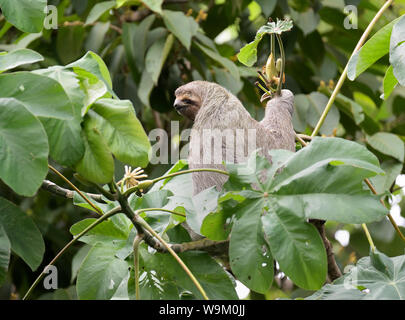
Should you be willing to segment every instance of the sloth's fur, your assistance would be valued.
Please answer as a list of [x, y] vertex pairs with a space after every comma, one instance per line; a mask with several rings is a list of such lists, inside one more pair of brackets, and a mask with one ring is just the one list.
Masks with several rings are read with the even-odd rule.
[[[294, 96], [290, 90], [282, 90], [281, 96], [276, 96], [267, 103], [264, 119], [259, 122], [253, 119], [237, 97], [224, 88], [217, 84], [204, 81], [193, 81], [177, 89], [175, 93], [176, 97], [175, 107], [181, 114], [195, 121], [192, 129], [188, 162], [190, 168], [209, 168], [224, 169], [223, 164], [215, 164], [213, 154], [209, 163], [201, 163], [204, 143], [213, 145], [213, 136], [204, 136], [204, 129], [219, 129], [215, 132], [222, 133], [226, 131], [241, 129], [243, 141], [236, 141], [236, 144], [225, 143], [224, 138], [222, 144], [222, 159], [225, 160], [227, 152], [231, 152], [234, 156], [231, 162], [240, 163], [248, 157], [248, 129], [255, 129], [256, 135], [256, 148], [261, 150], [258, 152], [271, 161], [268, 151], [272, 149], [283, 149], [295, 151], [295, 135], [292, 123]], [[219, 191], [228, 178], [224, 175], [207, 172], [192, 173], [193, 187], [193, 194], [196, 194], [214, 185]], [[238, 151], [237, 144], [244, 143], [244, 149]]]

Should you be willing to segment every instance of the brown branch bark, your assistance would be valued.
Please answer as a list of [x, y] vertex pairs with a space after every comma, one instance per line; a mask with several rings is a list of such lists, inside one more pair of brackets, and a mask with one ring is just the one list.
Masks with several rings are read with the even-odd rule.
[[332, 246], [326, 235], [325, 228], [325, 221], [323, 220], [311, 219], [308, 221], [313, 224], [317, 229], [321, 237], [325, 247], [327, 255], [328, 271], [328, 277], [331, 282], [332, 282], [343, 275], [337, 264], [334, 255]]

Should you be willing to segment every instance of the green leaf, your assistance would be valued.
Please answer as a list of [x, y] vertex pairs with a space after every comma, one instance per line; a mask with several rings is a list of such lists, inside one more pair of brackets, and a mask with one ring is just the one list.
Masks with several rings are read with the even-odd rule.
[[219, 54], [212, 50], [196, 42], [195, 41], [195, 45], [208, 56], [226, 68], [235, 79], [239, 80], [240, 77], [238, 68], [236, 66], [232, 61], [228, 59], [223, 57]]
[[35, 115], [46, 118], [53, 118], [70, 120], [73, 116], [73, 112], [72, 105], [62, 86], [56, 81], [48, 77], [28, 72], [15, 72], [17, 73], [3, 74], [0, 75], [0, 96], [4, 98], [14, 98], [24, 104], [29, 111]]
[[92, 247], [89, 245], [84, 245], [77, 251], [72, 260], [71, 273], [71, 283], [73, 283], [77, 276], [77, 275], [82, 263], [90, 250]]
[[48, 170], [48, 155], [49, 151], [46, 133], [40, 121], [31, 113], [27, 109], [23, 104], [16, 100], [11, 98], [0, 98], [0, 178], [17, 193], [24, 196], [33, 196], [41, 185], [47, 174]]
[[308, 9], [302, 12], [297, 12], [292, 10], [291, 13], [292, 18], [297, 26], [303, 31], [305, 37], [311, 33], [316, 30], [317, 26], [319, 25], [320, 19], [319, 14], [315, 13], [313, 8], [308, 8]]
[[75, 166], [76, 171], [84, 178], [87, 180], [95, 183], [104, 184], [111, 182], [114, 174], [114, 161], [112, 155], [101, 134], [98, 128], [98, 122], [96, 116], [93, 115], [94, 112], [89, 112], [84, 119], [83, 137], [85, 144], [85, 152], [83, 157]]
[[[98, 225], [81, 237], [79, 241], [86, 243], [93, 246], [99, 242], [106, 246], [112, 246], [117, 249], [125, 246], [127, 240], [128, 234], [122, 230], [117, 227], [111, 220], [107, 220]], [[92, 218], [88, 218], [80, 221], [76, 223], [70, 228], [70, 232], [73, 236], [77, 235], [97, 220], [98, 219]]]
[[365, 257], [359, 260], [356, 266], [353, 266], [348, 273], [331, 284], [326, 285], [319, 291], [306, 299], [312, 300], [334, 300], [339, 299], [362, 300], [403, 300], [405, 296], [405, 255], [390, 258], [377, 251], [375, 253], [371, 253], [371, 257]]
[[116, 6], [116, 1], [114, 0], [112, 1], [106, 1], [95, 4], [92, 8], [87, 18], [85, 23], [86, 25], [91, 24], [97, 21], [103, 14]]
[[394, 66], [390, 65], [387, 70], [384, 78], [383, 85], [384, 90], [383, 97], [384, 100], [388, 99], [388, 98], [391, 94], [397, 85], [398, 83], [398, 81], [395, 76], [393, 71], [393, 67]]
[[72, 120], [50, 119], [41, 118], [41, 120], [47, 132], [50, 149], [50, 156], [58, 163], [65, 166], [72, 166], [78, 162], [83, 157], [85, 149], [84, 143], [81, 134], [81, 123], [82, 119], [81, 114], [81, 110], [85, 96], [80, 87], [76, 74], [61, 67], [52, 67], [47, 69], [37, 70], [34, 72], [36, 73], [47, 76], [56, 80], [60, 83], [67, 94], [73, 106], [73, 111], [74, 117]]
[[157, 85], [158, 79], [160, 75], [162, 68], [171, 49], [173, 44], [174, 38], [172, 34], [168, 34], [167, 38], [161, 38], [152, 45], [148, 51], [146, 56], [145, 67], [146, 71], [149, 72], [155, 85]]
[[34, 271], [38, 268], [42, 260], [44, 254], [45, 248], [41, 233], [40, 232], [30, 217], [19, 208], [12, 203], [5, 199], [0, 197], [0, 223], [8, 238], [13, 252], [24, 260], [30, 267]]
[[327, 266], [326, 251], [321, 238], [318, 232], [314, 226], [298, 218], [287, 209], [281, 208], [274, 204], [270, 204], [269, 212], [262, 217], [263, 229], [270, 245], [272, 254], [279, 264], [282, 271], [296, 284], [304, 289], [313, 290], [319, 289], [326, 280], [327, 272]]
[[143, 0], [142, 2], [151, 10], [157, 13], [162, 14], [162, 6], [163, 0]]
[[148, 15], [142, 22], [138, 24], [132, 23], [125, 23], [123, 26], [123, 42], [129, 66], [135, 81], [139, 82], [141, 72], [144, 68], [145, 53], [147, 46], [147, 37], [149, 33], [149, 30], [157, 17], [154, 15]]
[[8, 53], [0, 55], [0, 73], [23, 65], [30, 64], [44, 60], [44, 58], [38, 53], [32, 50], [28, 49], [18, 49]]
[[113, 247], [97, 243], [90, 251], [83, 262], [79, 270], [76, 284], [78, 297], [82, 300], [107, 300], [112, 298], [122, 281], [128, 274], [128, 270], [129, 264], [125, 261], [115, 257], [116, 249]]
[[183, 12], [179, 11], [163, 10], [163, 19], [166, 26], [169, 31], [173, 33], [176, 37], [183, 45], [185, 47], [189, 50], [191, 45], [191, 41], [192, 37], [196, 35], [198, 29], [198, 25], [192, 17], [186, 16]]
[[257, 34], [265, 33], [270, 34], [282, 34], [283, 32], [287, 32], [291, 30], [293, 27], [293, 21], [288, 19], [282, 20], [277, 19], [277, 21], [268, 22], [267, 24], [259, 28], [257, 32]]
[[[212, 258], [206, 252], [187, 252], [179, 254], [179, 256], [197, 279], [206, 292], [207, 296], [213, 300], [236, 300], [237, 296], [232, 281], [223, 268]], [[150, 278], [148, 282], [157, 285], [164, 284], [170, 282], [183, 289], [177, 290], [177, 298], [181, 292], [186, 290], [192, 293], [198, 299], [203, 299], [195, 285], [178, 263], [171, 255], [158, 253], [154, 254], [150, 254], [145, 248], [140, 251], [143, 262], [143, 267], [149, 274], [153, 269], [160, 278], [158, 281], [155, 277]], [[146, 289], [141, 289], [141, 297]]]
[[111, 151], [117, 159], [134, 167], [146, 167], [148, 163], [148, 155], [150, 147], [149, 140], [140, 122], [136, 117], [132, 103], [128, 100], [99, 99], [93, 106], [92, 111], [92, 117], [94, 117], [97, 123], [96, 125], [99, 131], [104, 138]]
[[24, 0], [14, 1], [4, 0], [0, 0], [0, 6], [1, 10], [7, 21], [8, 21], [22, 31], [30, 33], [36, 33], [40, 32], [43, 28], [43, 24], [45, 17], [45, 9], [47, 5], [47, 0]]
[[264, 239], [261, 219], [261, 215], [263, 211], [263, 200], [249, 200], [234, 214], [239, 215], [232, 229], [229, 247], [229, 257], [232, 270], [237, 279], [253, 291], [265, 294], [269, 289], [273, 280], [274, 273], [273, 268], [273, 258], [267, 244]]
[[362, 73], [366, 70], [381, 58], [389, 52], [390, 44], [390, 39], [393, 27], [399, 19], [399, 18], [393, 21], [385, 26], [374, 34], [362, 47], [359, 51], [352, 56], [348, 64], [348, 78], [353, 81]]
[[396, 159], [401, 162], [405, 161], [404, 160], [404, 143], [397, 135], [389, 133], [383, 132], [379, 132], [372, 136], [367, 136], [366, 139], [368, 144], [376, 150], [382, 153], [390, 156]]
[[80, 59], [66, 66], [66, 68], [73, 68], [74, 72], [76, 67], [83, 69], [91, 73], [96, 76], [105, 83], [109, 92], [114, 96], [116, 96], [112, 89], [112, 82], [110, 74], [108, 68], [100, 56], [93, 52], [89, 51]]
[[0, 223], [0, 285], [2, 285], [6, 277], [10, 260], [11, 248], [10, 242], [4, 229]]
[[393, 27], [390, 42], [390, 62], [393, 68], [393, 73], [398, 81], [402, 86], [405, 86], [405, 65], [404, 61], [405, 57], [405, 39], [404, 35], [405, 29], [405, 15], [400, 18], [393, 21], [397, 21]]
[[318, 137], [313, 140], [309, 146], [296, 153], [284, 163], [284, 168], [282, 172], [276, 176], [272, 184], [272, 190], [278, 194], [305, 194], [313, 192], [316, 193], [350, 193], [362, 190], [361, 185], [363, 179], [379, 174], [384, 173], [379, 167], [379, 163], [377, 158], [363, 146], [354, 142], [338, 138], [322, 138]]
[[238, 60], [245, 65], [249, 67], [251, 67], [256, 63], [257, 59], [257, 48], [265, 33], [261, 33], [261, 34], [257, 33], [254, 41], [251, 42], [244, 46], [240, 51], [237, 56]]
[[403, 163], [400, 163], [394, 160], [388, 160], [381, 163], [381, 168], [385, 171], [385, 175], [378, 175], [374, 177], [370, 178], [370, 180], [373, 184], [378, 194], [381, 194], [385, 192], [388, 192], [398, 176], [402, 173]]

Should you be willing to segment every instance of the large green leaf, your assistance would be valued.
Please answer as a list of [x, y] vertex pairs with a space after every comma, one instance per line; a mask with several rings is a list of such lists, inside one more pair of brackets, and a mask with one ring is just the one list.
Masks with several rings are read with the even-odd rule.
[[30, 112], [37, 116], [40, 116], [45, 118], [72, 119], [73, 115], [72, 105], [62, 86], [55, 80], [48, 77], [28, 72], [16, 72], [18, 73], [2, 74], [0, 76], [0, 96], [5, 98], [7, 97], [16, 99], [23, 103]]
[[0, 223], [0, 285], [2, 285], [6, 277], [10, 260], [11, 248], [10, 242], [4, 229]]
[[271, 204], [268, 212], [262, 218], [264, 232], [268, 240], [273, 256], [278, 262], [282, 271], [296, 284], [301, 287], [306, 289], [313, 290], [319, 289], [326, 280], [327, 272], [327, 267], [326, 252], [321, 237], [314, 226], [297, 218], [295, 214], [288, 210], [279, 207], [275, 204]]
[[377, 251], [370, 254], [370, 257], [365, 257], [359, 260], [356, 266], [353, 266], [347, 274], [337, 280], [332, 284], [328, 284], [319, 291], [306, 299], [313, 300], [335, 300], [339, 299], [350, 300], [405, 300], [405, 255], [390, 258]]
[[48, 170], [48, 155], [49, 151], [47, 135], [40, 121], [31, 113], [27, 109], [23, 104], [16, 100], [11, 98], [0, 98], [0, 178], [16, 192], [21, 195], [26, 196], [33, 196], [41, 185], [47, 174]]
[[232, 270], [237, 279], [253, 291], [265, 294], [269, 289], [273, 280], [274, 273], [273, 268], [273, 258], [267, 244], [264, 239], [261, 219], [261, 215], [264, 211], [263, 206], [263, 200], [259, 201], [255, 201], [249, 200], [234, 214], [239, 215], [232, 229], [229, 247], [229, 257]]
[[[99, 242], [106, 246], [111, 246], [118, 249], [123, 247], [126, 243], [128, 235], [125, 231], [118, 228], [111, 220], [107, 220], [98, 225], [92, 229], [79, 239], [80, 241], [88, 244], [93, 246]], [[70, 228], [70, 232], [73, 236], [77, 235], [97, 220], [98, 219], [92, 218], [88, 218], [80, 221], [76, 223]]]
[[96, 126], [114, 155], [117, 159], [134, 167], [145, 167], [148, 163], [148, 155], [150, 147], [149, 140], [139, 120], [137, 119], [131, 102], [127, 100], [99, 99], [93, 106], [91, 112], [96, 122]]
[[83, 136], [85, 144], [85, 152], [83, 157], [75, 166], [76, 171], [84, 178], [89, 181], [96, 183], [105, 184], [112, 181], [114, 173], [114, 161], [111, 153], [98, 128], [98, 122], [95, 116], [90, 111], [86, 116], [84, 121]]
[[45, 60], [40, 54], [32, 50], [28, 49], [19, 49], [0, 55], [0, 73], [17, 67], [22, 65], [31, 64], [37, 62]]
[[30, 267], [33, 271], [38, 268], [42, 260], [45, 249], [44, 242], [40, 232], [30, 217], [19, 208], [12, 203], [5, 199], [0, 197], [0, 227], [2, 227], [8, 238], [13, 252], [24, 260]]
[[90, 251], [83, 262], [79, 270], [76, 284], [78, 297], [82, 300], [107, 300], [112, 298], [122, 281], [128, 274], [128, 270], [129, 264], [125, 261], [115, 257], [116, 248], [98, 243]]
[[47, 132], [50, 149], [50, 156], [57, 162], [62, 165], [68, 166], [72, 166], [78, 162], [83, 157], [85, 148], [83, 140], [81, 136], [81, 120], [82, 122], [81, 111], [85, 99], [85, 95], [81, 88], [76, 73], [61, 67], [52, 67], [47, 69], [37, 70], [35, 72], [49, 77], [54, 79], [60, 83], [67, 94], [73, 106], [73, 111], [74, 117], [72, 120], [52, 119], [41, 118]]
[[169, 31], [173, 33], [180, 42], [189, 50], [191, 45], [191, 41], [192, 37], [196, 35], [198, 29], [198, 25], [192, 17], [186, 16], [183, 12], [179, 11], [163, 10], [163, 19], [166, 26]]
[[19, 29], [25, 32], [32, 33], [36, 33], [40, 32], [43, 28], [43, 24], [45, 17], [45, 9], [47, 5], [47, 0], [24, 0], [14, 1], [4, 0], [0, 0], [0, 7], [5, 18], [11, 23]]
[[404, 160], [404, 151], [405, 153], [404, 143], [397, 135], [389, 133], [383, 132], [379, 132], [372, 136], [367, 136], [367, 143], [376, 150], [382, 153], [390, 156], [396, 159], [401, 162], [405, 161]]
[[353, 81], [362, 73], [366, 70], [381, 58], [389, 52], [390, 44], [390, 39], [393, 27], [399, 19], [399, 17], [382, 28], [371, 37], [362, 47], [359, 51], [352, 56], [348, 64], [348, 78]]
[[272, 189], [277, 194], [297, 194], [320, 193], [345, 193], [360, 192], [362, 179], [383, 173], [379, 166], [378, 159], [362, 145], [354, 142], [338, 138], [322, 138], [318, 137], [313, 140], [309, 146], [301, 150], [295, 154], [284, 163], [284, 170], [278, 175], [277, 175], [272, 183]]
[[403, 87], [405, 84], [405, 65], [404, 61], [405, 57], [405, 35], [404, 37], [405, 31], [405, 15], [400, 18], [393, 21], [397, 21], [393, 27], [390, 42], [390, 62], [393, 68], [393, 73], [395, 77]]

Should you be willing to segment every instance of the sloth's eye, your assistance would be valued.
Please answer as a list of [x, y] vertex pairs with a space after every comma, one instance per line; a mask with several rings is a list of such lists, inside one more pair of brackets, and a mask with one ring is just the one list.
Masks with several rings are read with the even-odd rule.
[[183, 98], [183, 102], [186, 104], [194, 104], [194, 101], [190, 99], [185, 98], [184, 100]]

